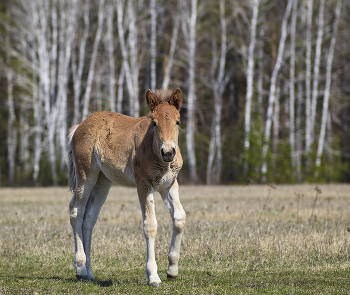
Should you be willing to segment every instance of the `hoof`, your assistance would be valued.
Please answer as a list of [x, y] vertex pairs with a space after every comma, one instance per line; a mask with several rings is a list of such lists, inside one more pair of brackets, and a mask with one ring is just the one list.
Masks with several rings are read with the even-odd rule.
[[170, 280], [176, 280], [177, 278], [177, 276], [173, 276], [169, 274], [167, 274], [167, 279]]
[[150, 286], [156, 287], [160, 287], [161, 286], [161, 282], [152, 282], [154, 283], [149, 283]]
[[76, 275], [76, 277], [78, 280], [85, 281], [93, 281], [95, 280], [88, 277], [89, 276]]

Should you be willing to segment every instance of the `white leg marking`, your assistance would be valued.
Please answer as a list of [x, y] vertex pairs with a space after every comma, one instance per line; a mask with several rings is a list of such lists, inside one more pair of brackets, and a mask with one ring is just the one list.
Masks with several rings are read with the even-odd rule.
[[97, 180], [97, 174], [96, 177], [87, 182], [83, 185], [77, 188], [71, 201], [69, 206], [70, 208], [70, 221], [73, 231], [74, 238], [75, 242], [75, 253], [74, 266], [76, 270], [76, 277], [84, 279], [88, 279], [88, 274], [86, 266], [86, 256], [84, 251], [83, 238], [83, 223], [85, 212], [85, 207], [90, 195], [90, 193]]
[[144, 193], [139, 193], [145, 188], [140, 188], [142, 189], [138, 189], [139, 195], [140, 204], [142, 212], [143, 220], [143, 229], [147, 247], [147, 258], [146, 267], [145, 271], [147, 279], [150, 285], [157, 286], [161, 285], [161, 281], [157, 273], [157, 264], [155, 258], [155, 239], [157, 232], [157, 222], [155, 214], [154, 197], [154, 192], [152, 189], [148, 194]]
[[179, 195], [179, 187], [176, 179], [174, 183], [168, 190], [161, 193], [163, 200], [169, 211], [171, 215], [173, 222], [173, 231], [171, 243], [169, 250], [168, 258], [169, 262], [169, 266], [167, 272], [168, 278], [176, 278], [178, 275], [178, 263], [180, 255], [180, 251], [181, 241], [182, 235], [186, 220], [186, 214], [180, 202]]
[[92, 232], [95, 225], [97, 221], [99, 216], [100, 210], [106, 199], [111, 186], [111, 182], [100, 172], [97, 182], [92, 190], [87, 204], [86, 205], [86, 210], [83, 223], [83, 243], [86, 257], [87, 280], [95, 280], [91, 270], [91, 261], [90, 257], [91, 251], [91, 244]]

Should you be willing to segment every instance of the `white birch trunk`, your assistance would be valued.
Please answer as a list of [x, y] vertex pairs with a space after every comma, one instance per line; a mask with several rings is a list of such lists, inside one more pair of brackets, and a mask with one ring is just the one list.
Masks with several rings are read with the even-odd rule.
[[20, 160], [22, 171], [22, 173], [28, 173], [30, 169], [30, 155], [29, 148], [30, 146], [29, 141], [30, 129], [28, 119], [28, 114], [26, 108], [26, 103], [22, 102], [21, 106], [20, 117], [20, 123], [21, 125], [19, 141], [20, 140], [19, 146], [20, 148]]
[[110, 2], [107, 6], [106, 15], [107, 13], [107, 18], [106, 22], [107, 26], [106, 39], [106, 46], [108, 58], [109, 72], [109, 84], [108, 82], [109, 98], [110, 109], [113, 113], [114, 112], [116, 111], [115, 104], [115, 97], [116, 99], [115, 90], [115, 72], [114, 49], [113, 26], [113, 19], [114, 11], [113, 6]]
[[[128, 60], [128, 53], [125, 42], [125, 35], [124, 37], [125, 32], [123, 24], [124, 13], [123, 12], [123, 1], [117, 1], [117, 16], [118, 34], [120, 47], [123, 59], [123, 61], [122, 66], [125, 71], [127, 90], [128, 88], [129, 100], [130, 106], [129, 115], [133, 116], [134, 115], [133, 110], [133, 104], [134, 106], [133, 99], [134, 95], [133, 94], [133, 88], [131, 75], [130, 70], [130, 66]], [[121, 80], [121, 78], [121, 76], [119, 79], [119, 84]], [[123, 77], [122, 77], [123, 80], [125, 78]], [[119, 86], [120, 88], [120, 83]]]
[[215, 162], [213, 168], [213, 181], [218, 184], [220, 181], [222, 166], [222, 138], [221, 129], [222, 107], [222, 95], [223, 94], [218, 91], [215, 96], [216, 96], [215, 111], [215, 118], [214, 122], [215, 130], [214, 137], [216, 149], [216, 157]]
[[124, 63], [126, 62], [123, 62], [121, 68], [118, 80], [118, 90], [117, 107], [117, 111], [118, 113], [122, 113], [122, 109], [123, 93], [123, 89], [125, 73], [125, 67]]
[[84, 119], [88, 116], [89, 112], [89, 105], [92, 87], [93, 78], [94, 76], [96, 59], [102, 33], [104, 16], [104, 4], [105, 0], [101, 0], [99, 1], [98, 22], [97, 29], [95, 39], [94, 41], [92, 54], [90, 64], [87, 81], [87, 83], [84, 96], [83, 111], [83, 119]]
[[296, 123], [296, 173], [297, 182], [300, 183], [301, 181], [301, 165], [302, 145], [302, 138], [301, 127], [302, 109], [303, 93], [303, 89], [301, 79], [297, 82], [297, 102]]
[[188, 94], [187, 115], [187, 123], [186, 142], [188, 158], [189, 167], [190, 183], [196, 183], [197, 181], [196, 163], [195, 152], [194, 131], [195, 127], [195, 110], [196, 96], [195, 91], [196, 87], [195, 82], [195, 68], [196, 46], [196, 31], [197, 9], [197, 0], [191, 0], [191, 9], [190, 16], [187, 23], [188, 27], [189, 34], [188, 39], [188, 48], [189, 52], [188, 56], [189, 86]]
[[262, 155], [263, 162], [261, 170], [262, 176], [262, 182], [266, 182], [267, 162], [267, 158], [266, 160], [270, 140], [273, 109], [276, 97], [276, 86], [278, 74], [281, 67], [287, 33], [287, 23], [290, 13], [292, 5], [293, 0], [289, 0], [286, 9], [283, 19], [282, 24], [281, 33], [281, 37], [278, 48], [277, 59], [273, 71], [270, 82], [270, 87], [266, 120], [264, 136], [264, 142], [263, 146]]
[[14, 185], [15, 171], [15, 159], [17, 140], [17, 133], [15, 125], [15, 110], [13, 94], [13, 74], [12, 69], [8, 68], [6, 71], [7, 84], [8, 106], [8, 116], [7, 145], [8, 157], [7, 155], [8, 161], [8, 182], [10, 186]]
[[[36, 186], [37, 185], [39, 173], [40, 171], [40, 162], [42, 150], [42, 115], [43, 117], [42, 110], [42, 106], [41, 95], [39, 95], [37, 89], [36, 91], [36, 87], [34, 87], [33, 94], [34, 107], [33, 105], [34, 112], [35, 126], [34, 147], [34, 151], [33, 172], [33, 182]], [[33, 59], [35, 59], [35, 51]], [[35, 77], [33, 74], [33, 79], [34, 81]]]
[[151, 82], [151, 90], [154, 91], [156, 90], [156, 39], [157, 31], [156, 22], [156, 18], [157, 14], [156, 7], [156, 0], [150, 0], [150, 5], [151, 25], [151, 44], [150, 48], [151, 54]]
[[73, 50], [72, 55], [72, 74], [73, 78], [74, 98], [74, 108], [73, 125], [79, 124], [80, 120], [80, 101], [79, 99], [81, 94], [82, 78], [84, 64], [85, 54], [85, 49], [89, 33], [90, 21], [89, 23], [90, 0], [86, 0], [84, 7], [84, 12], [83, 16], [84, 20], [84, 31], [83, 36], [80, 42], [79, 48], [78, 61], [75, 54], [75, 50]]
[[[215, 111], [212, 123], [211, 138], [209, 150], [207, 169], [207, 184], [210, 185], [213, 181], [219, 184], [222, 167], [222, 140], [221, 129], [222, 107], [222, 96], [228, 81], [228, 77], [225, 77], [225, 69], [227, 48], [226, 33], [225, 4], [225, 0], [220, 0], [220, 12], [221, 34], [221, 48], [218, 72], [217, 77], [215, 77], [216, 68], [217, 68], [216, 46], [214, 46], [213, 55], [213, 63], [211, 73], [211, 82], [214, 94], [214, 107]], [[214, 40], [214, 45], [216, 45], [216, 40]]]
[[[40, 163], [43, 145], [42, 142], [42, 137], [43, 113], [43, 109], [42, 95], [39, 94], [38, 83], [38, 79], [36, 71], [32, 71], [33, 90], [32, 95], [33, 106], [35, 126], [34, 127], [34, 145], [33, 168], [33, 184], [36, 185], [38, 184], [38, 178], [40, 170]], [[30, 42], [31, 40], [32, 45], [30, 49], [30, 57], [29, 57], [31, 65], [37, 65], [38, 61], [36, 53], [37, 51], [37, 45], [34, 38], [30, 37]], [[33, 27], [37, 27], [37, 22], [36, 20]]]
[[341, 12], [342, 0], [338, 0], [335, 12], [335, 19], [333, 23], [333, 27], [331, 39], [330, 46], [327, 59], [326, 74], [326, 84], [324, 94], [323, 106], [321, 127], [318, 144], [317, 156], [315, 164], [316, 166], [315, 177], [317, 177], [319, 172], [319, 168], [321, 164], [321, 159], [323, 151], [325, 138], [327, 119], [329, 103], [329, 99], [330, 95], [332, 78], [332, 67], [334, 55], [335, 45], [338, 27], [339, 20]]
[[296, 31], [297, 9], [297, 0], [293, 0], [292, 16], [291, 25], [290, 48], [290, 69], [289, 92], [289, 126], [290, 128], [289, 137], [291, 153], [291, 163], [293, 175], [296, 166], [295, 149], [295, 45]]
[[95, 77], [95, 86], [96, 92], [95, 96], [96, 100], [97, 111], [102, 111], [102, 101], [101, 80], [102, 80], [101, 73], [102, 71], [100, 70], [96, 72]]
[[[311, 143], [311, 32], [312, 20], [313, 0], [308, 0], [307, 13], [307, 20], [306, 43], [306, 77], [305, 81], [306, 85], [305, 112], [306, 121], [305, 142], [305, 153], [308, 160], [310, 149]], [[307, 168], [309, 167], [307, 159], [306, 164]]]
[[317, 103], [318, 92], [319, 76], [322, 43], [324, 31], [324, 0], [320, 0], [320, 4], [318, 20], [318, 29], [316, 45], [315, 59], [314, 64], [313, 83], [311, 109], [310, 135], [309, 146], [305, 149], [309, 152], [311, 146], [314, 141], [314, 135], [315, 123]]
[[[123, 59], [123, 65], [125, 72], [126, 83], [129, 96], [129, 116], [138, 116], [138, 72], [134, 72], [138, 69], [135, 69], [136, 64], [135, 60], [136, 56], [135, 24], [135, 20], [133, 7], [131, 1], [133, 0], [129, 0], [128, 10], [129, 32], [129, 42], [131, 48], [128, 52], [125, 40], [125, 30], [123, 24], [124, 15], [123, 10], [123, 4], [126, 4], [122, 1], [117, 1], [117, 16], [118, 30], [119, 42], [122, 55]], [[137, 85], [134, 85], [135, 77], [136, 75], [136, 79]], [[130, 51], [130, 64], [129, 61], [129, 53]]]
[[[259, 107], [260, 106], [262, 106], [263, 100], [264, 91], [263, 87], [264, 77], [264, 72], [263, 53], [263, 43], [264, 42], [260, 41], [258, 52], [258, 70], [257, 87], [258, 95], [257, 99]], [[263, 119], [263, 108], [259, 108], [260, 111], [259, 114], [260, 123], [261, 125], [264, 120]], [[262, 40], [262, 34], [259, 34], [259, 36]], [[263, 130], [263, 127], [259, 129]]]
[[276, 88], [275, 98], [275, 102], [272, 119], [273, 124], [272, 147], [272, 151], [275, 155], [277, 152], [277, 150], [279, 141], [278, 134], [279, 136], [280, 123], [279, 119], [280, 111], [280, 85], [277, 85]]
[[58, 83], [58, 101], [60, 102], [59, 107], [59, 119], [58, 130], [59, 134], [58, 138], [61, 156], [60, 167], [61, 172], [64, 172], [64, 170], [68, 165], [67, 140], [68, 127], [67, 122], [67, 92], [68, 88], [69, 66], [71, 59], [72, 47], [76, 29], [76, 20], [77, 0], [70, 0], [65, 7], [61, 1], [60, 10], [61, 11], [60, 18], [60, 38], [59, 36], [60, 44], [59, 64]]
[[259, 0], [252, 0], [252, 10], [253, 10], [251, 22], [250, 35], [250, 41], [248, 53], [247, 83], [246, 103], [245, 110], [245, 119], [244, 124], [245, 124], [244, 147], [244, 156], [245, 154], [243, 172], [245, 178], [247, 176], [249, 159], [249, 153], [250, 143], [249, 139], [251, 122], [251, 111], [253, 92], [254, 88], [253, 84], [254, 76], [254, 52], [256, 40], [256, 34], [257, 22], [259, 7]]
[[132, 116], [139, 117], [139, 101], [138, 97], [139, 93], [138, 79], [139, 75], [138, 60], [138, 50], [136, 20], [136, 14], [133, 2], [133, 0], [129, 0], [127, 10], [128, 14], [129, 26], [129, 34], [130, 54], [130, 58], [131, 80], [131, 84], [133, 88], [129, 95], [133, 95], [131, 109], [132, 107], [133, 112]]
[[170, 75], [172, 68], [174, 60], [174, 56], [176, 48], [177, 39], [178, 35], [179, 25], [180, 21], [178, 17], [176, 17], [172, 35], [168, 62], [165, 68], [164, 78], [163, 81], [162, 88], [164, 89], [168, 89], [170, 80]]
[[[51, 43], [50, 76], [50, 96], [51, 100], [54, 100], [57, 94], [56, 92], [57, 72], [57, 66], [56, 62], [58, 57], [58, 28], [57, 7], [57, 0], [52, 0], [51, 7], [51, 17], [52, 35], [51, 39], [52, 40], [48, 39], [49, 42], [48, 46], [50, 46], [50, 42]], [[49, 22], [49, 14], [45, 16], [48, 20]], [[48, 36], [44, 36], [45, 39]]]
[[213, 118], [211, 128], [211, 137], [209, 147], [208, 161], [207, 166], [207, 170], [206, 181], [207, 185], [211, 185], [213, 176], [212, 175], [212, 168], [214, 160], [216, 147], [215, 128], [215, 121]]
[[42, 94], [45, 108], [45, 114], [48, 136], [48, 144], [49, 158], [51, 169], [51, 174], [53, 181], [53, 185], [57, 186], [56, 158], [55, 149], [55, 135], [57, 115], [57, 109], [55, 105], [54, 97], [51, 97], [50, 89], [54, 89], [49, 85], [51, 85], [50, 76], [50, 66], [51, 66], [49, 50], [48, 43], [46, 39], [49, 34], [48, 33], [49, 24], [48, 19], [49, 12], [48, 3], [44, 1], [39, 7], [39, 20], [38, 37], [37, 35], [38, 43], [38, 53], [40, 73], [39, 80], [41, 92], [40, 95]]

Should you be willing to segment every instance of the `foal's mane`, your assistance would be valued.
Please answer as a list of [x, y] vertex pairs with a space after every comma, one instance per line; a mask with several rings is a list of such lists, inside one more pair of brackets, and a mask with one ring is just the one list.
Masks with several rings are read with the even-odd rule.
[[160, 99], [160, 101], [164, 103], [165, 102], [169, 102], [171, 95], [173, 92], [170, 90], [159, 89], [155, 91], [156, 96]]
[[[159, 99], [161, 104], [162, 103], [169, 103], [170, 101], [171, 96], [173, 92], [170, 90], [161, 89], [157, 89], [155, 92], [156, 95]], [[147, 117], [152, 118], [152, 112], [149, 112], [147, 116]]]

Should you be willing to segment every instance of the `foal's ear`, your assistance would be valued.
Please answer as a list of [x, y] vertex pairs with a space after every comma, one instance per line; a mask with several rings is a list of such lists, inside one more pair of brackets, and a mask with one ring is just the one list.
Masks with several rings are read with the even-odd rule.
[[171, 105], [175, 106], [177, 110], [179, 110], [182, 104], [183, 97], [182, 96], [182, 90], [181, 92], [180, 88], [177, 88], [172, 94], [169, 101], [170, 105]]
[[146, 93], [146, 99], [148, 106], [151, 111], [153, 111], [154, 108], [158, 105], [160, 101], [158, 97], [157, 97], [155, 93], [154, 93], [149, 89]]

